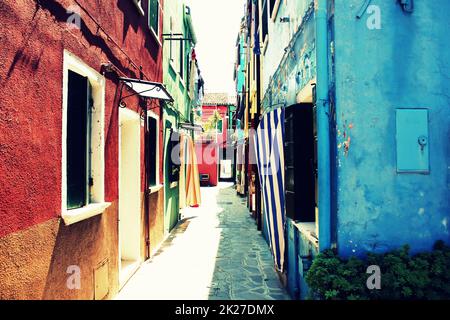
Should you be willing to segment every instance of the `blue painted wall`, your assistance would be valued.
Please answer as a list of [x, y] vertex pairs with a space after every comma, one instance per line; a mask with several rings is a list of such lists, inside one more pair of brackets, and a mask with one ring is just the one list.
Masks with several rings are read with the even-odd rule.
[[[360, 20], [354, 18], [363, 1], [359, 0], [335, 1], [334, 25], [335, 29], [336, 129], [337, 160], [337, 245], [341, 255], [362, 255], [366, 250], [381, 252], [410, 243], [413, 252], [430, 250], [436, 240], [441, 239], [449, 242], [450, 207], [449, 202], [450, 81], [450, 47], [449, 43], [450, 19], [450, 0], [416, 1], [413, 15], [404, 13], [396, 1], [372, 0], [372, 5], [379, 6], [381, 14], [381, 29], [369, 30], [366, 24], [368, 13]], [[396, 164], [396, 108], [427, 108], [429, 113], [429, 134], [430, 174], [398, 174]]]

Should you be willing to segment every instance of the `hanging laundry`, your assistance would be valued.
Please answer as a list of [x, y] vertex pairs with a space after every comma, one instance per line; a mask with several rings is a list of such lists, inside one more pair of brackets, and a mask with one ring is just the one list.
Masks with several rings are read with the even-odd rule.
[[186, 161], [186, 157], [187, 149], [186, 144], [187, 140], [185, 134], [181, 134], [180, 137], [180, 163], [179, 184], [179, 205], [180, 209], [182, 209], [186, 207], [186, 165], [185, 167]]
[[190, 136], [187, 136], [188, 140], [187, 145], [189, 152], [189, 156], [187, 165], [186, 176], [186, 205], [191, 207], [195, 206], [199, 206], [201, 204], [200, 183], [200, 179], [198, 167], [197, 158], [195, 150], [195, 146], [193, 140]]
[[198, 92], [200, 97], [202, 98], [204, 95], [204, 84], [205, 84], [203, 79], [201, 75], [200, 74], [199, 72], [198, 88]]
[[200, 183], [200, 177], [199, 175], [197, 158], [195, 150], [195, 146], [192, 138], [186, 134], [182, 134], [180, 141], [180, 156], [181, 162], [179, 186], [179, 194], [180, 192], [179, 200], [180, 210], [187, 207], [198, 206], [201, 204]]
[[189, 79], [189, 97], [192, 99], [190, 100], [195, 100], [195, 87], [197, 74], [197, 69], [196, 60], [193, 60], [191, 64]]

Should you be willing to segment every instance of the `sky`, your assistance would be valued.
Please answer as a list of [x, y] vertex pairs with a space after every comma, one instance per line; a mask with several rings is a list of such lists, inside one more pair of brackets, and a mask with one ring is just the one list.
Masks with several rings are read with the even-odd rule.
[[196, 53], [200, 69], [205, 82], [205, 92], [226, 92], [230, 94], [235, 94], [235, 90], [233, 77], [234, 65], [236, 57], [236, 42], [240, 26], [240, 21], [244, 14], [244, 8], [245, 0], [186, 0], [186, 4], [191, 7], [191, 13], [195, 31], [197, 38]]

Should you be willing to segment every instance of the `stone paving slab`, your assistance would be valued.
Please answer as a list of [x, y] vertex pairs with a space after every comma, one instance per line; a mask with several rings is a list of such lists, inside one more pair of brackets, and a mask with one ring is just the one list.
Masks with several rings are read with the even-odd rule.
[[184, 219], [154, 257], [143, 265], [131, 280], [130, 280], [115, 299], [144, 299], [159, 300], [163, 299], [180, 300], [284, 300], [291, 299], [280, 282], [276, 272], [270, 250], [249, 213], [244, 201], [239, 197], [231, 184], [220, 183], [218, 187], [201, 189], [202, 195], [202, 205], [198, 208], [190, 208], [183, 211]]

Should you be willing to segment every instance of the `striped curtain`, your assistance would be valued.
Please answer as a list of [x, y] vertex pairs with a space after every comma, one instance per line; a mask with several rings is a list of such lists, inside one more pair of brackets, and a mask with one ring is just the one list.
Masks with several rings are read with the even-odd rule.
[[269, 240], [277, 269], [282, 273], [284, 268], [285, 240], [284, 236], [285, 220], [285, 190], [284, 153], [284, 123], [285, 113], [283, 107], [265, 114], [257, 130], [255, 137], [255, 146], [256, 158], [261, 184], [261, 189], [263, 193], [264, 209], [265, 219], [269, 233]]

